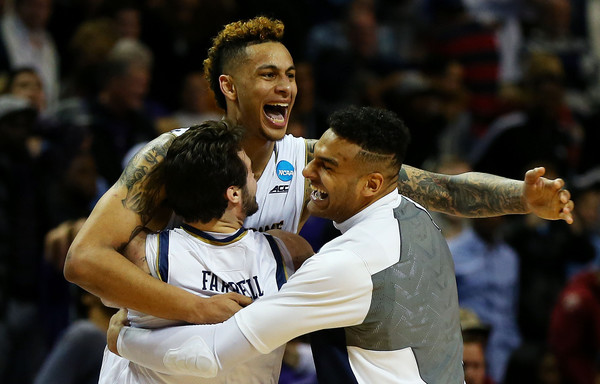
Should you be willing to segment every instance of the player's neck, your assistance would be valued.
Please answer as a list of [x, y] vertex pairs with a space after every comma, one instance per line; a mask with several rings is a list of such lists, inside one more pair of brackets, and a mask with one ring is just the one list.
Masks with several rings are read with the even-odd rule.
[[216, 218], [206, 223], [198, 221], [194, 222], [187, 222], [185, 223], [197, 229], [205, 232], [222, 233], [234, 233], [242, 227], [244, 219], [238, 212], [234, 212], [230, 209], [227, 209], [221, 218]]
[[249, 136], [244, 138], [243, 146], [244, 150], [250, 159], [252, 166], [252, 170], [257, 180], [259, 179], [270, 159], [275, 143], [260, 137], [251, 137]]
[[234, 123], [245, 127], [246, 131], [243, 141], [243, 148], [250, 159], [252, 164], [252, 170], [257, 180], [259, 179], [269, 161], [272, 152], [275, 144], [274, 141], [270, 140], [259, 133], [260, 128], [254, 128], [244, 125], [241, 112], [237, 106], [233, 104], [228, 104], [227, 111], [227, 119]]

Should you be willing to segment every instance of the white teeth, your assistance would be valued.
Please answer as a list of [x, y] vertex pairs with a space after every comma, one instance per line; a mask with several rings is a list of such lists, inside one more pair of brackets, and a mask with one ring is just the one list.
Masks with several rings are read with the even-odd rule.
[[311, 187], [313, 190], [311, 194], [312, 198], [315, 200], [323, 200], [328, 197], [328, 194], [326, 192], [311, 186]]

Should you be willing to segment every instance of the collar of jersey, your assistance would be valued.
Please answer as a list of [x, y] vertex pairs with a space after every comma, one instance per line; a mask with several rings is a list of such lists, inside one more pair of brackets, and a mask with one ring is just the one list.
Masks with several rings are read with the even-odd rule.
[[247, 228], [242, 227], [237, 231], [229, 236], [219, 239], [206, 232], [202, 231], [187, 224], [183, 223], [180, 227], [193, 236], [206, 243], [219, 246], [226, 245], [233, 243], [239, 240], [245, 236], [248, 232]]

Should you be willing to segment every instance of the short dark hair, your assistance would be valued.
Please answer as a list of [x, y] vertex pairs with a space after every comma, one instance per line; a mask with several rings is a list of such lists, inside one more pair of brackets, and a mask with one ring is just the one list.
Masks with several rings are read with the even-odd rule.
[[335, 112], [329, 117], [329, 126], [336, 135], [357, 145], [367, 152], [364, 156], [375, 155], [392, 155], [391, 164], [399, 171], [405, 158], [408, 145], [410, 141], [410, 132], [404, 123], [394, 112], [379, 108], [350, 106]]
[[226, 25], [213, 40], [213, 44], [208, 53], [208, 57], [204, 62], [204, 73], [212, 91], [214, 92], [218, 107], [226, 110], [226, 100], [220, 89], [219, 76], [224, 73], [224, 69], [229, 63], [234, 62], [241, 61], [245, 52], [245, 48], [250, 45], [268, 42], [281, 42], [283, 38], [284, 25], [281, 21], [263, 16], [259, 16], [249, 20], [234, 22]]
[[197, 221], [206, 222], [222, 216], [228, 204], [225, 194], [229, 186], [246, 187], [247, 168], [243, 160], [239, 157], [239, 153], [242, 149], [241, 142], [243, 135], [242, 127], [223, 121], [207, 121], [199, 125], [191, 127], [184, 133], [174, 139], [167, 152], [162, 169], [165, 183], [167, 202], [174, 212], [190, 222]]

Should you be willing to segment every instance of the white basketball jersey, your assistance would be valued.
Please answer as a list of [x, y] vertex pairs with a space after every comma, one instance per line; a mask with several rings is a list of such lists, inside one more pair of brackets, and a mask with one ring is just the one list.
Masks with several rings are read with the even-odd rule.
[[[289, 254], [281, 241], [269, 235], [242, 228], [235, 233], [225, 237], [221, 234], [211, 234], [183, 224], [181, 228], [163, 231], [157, 234], [149, 234], [146, 240], [146, 258], [152, 275], [168, 283], [204, 297], [234, 291], [256, 300], [274, 294], [286, 281], [293, 268], [293, 264]], [[220, 374], [214, 379], [203, 379], [189, 376], [172, 376], [153, 371], [112, 354], [106, 350], [99, 383], [276, 383], [279, 376], [283, 354], [285, 347], [283, 346], [271, 353], [263, 356], [259, 359], [240, 365], [234, 370]], [[147, 328], [156, 328], [181, 324], [130, 310], [129, 317], [132, 326]]]
[[286, 135], [282, 140], [275, 142], [274, 150], [268, 163], [258, 181], [258, 186], [256, 196], [259, 208], [258, 212], [246, 219], [245, 226], [262, 232], [271, 229], [281, 229], [294, 233], [298, 232], [298, 227], [304, 203], [305, 181], [302, 171], [307, 163], [306, 141], [302, 138], [297, 138], [291, 135]]
[[[266, 166], [257, 183], [257, 189], [256, 198], [259, 208], [257, 212], [245, 220], [244, 227], [262, 232], [272, 229], [280, 229], [297, 234], [305, 198], [305, 179], [301, 173], [307, 163], [306, 139], [302, 138], [297, 138], [291, 135], [285, 135], [282, 140], [275, 142], [274, 149]], [[168, 227], [173, 228], [179, 226], [181, 219], [174, 214]], [[188, 129], [184, 128], [171, 131], [176, 135], [180, 135]]]

